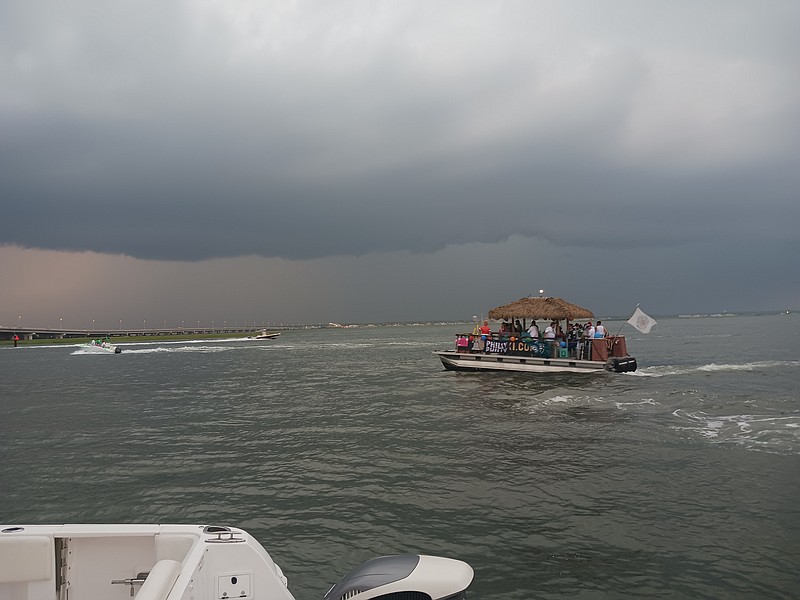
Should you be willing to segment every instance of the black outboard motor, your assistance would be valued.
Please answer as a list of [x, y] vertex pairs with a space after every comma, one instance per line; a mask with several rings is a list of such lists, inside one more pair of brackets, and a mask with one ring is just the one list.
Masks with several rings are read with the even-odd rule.
[[607, 359], [606, 370], [612, 371], [618, 373], [633, 372], [637, 370], [637, 362], [635, 357], [629, 356], [624, 357], [615, 357]]
[[424, 555], [391, 555], [377, 558], [367, 561], [344, 577], [326, 593], [323, 600], [466, 600], [466, 591], [474, 576], [473, 569], [466, 563], [458, 560]]

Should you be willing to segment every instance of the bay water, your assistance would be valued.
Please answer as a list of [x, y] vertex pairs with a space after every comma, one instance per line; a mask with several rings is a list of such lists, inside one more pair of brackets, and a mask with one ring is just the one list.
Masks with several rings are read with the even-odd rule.
[[36, 346], [0, 349], [0, 523], [193, 523], [240, 526], [258, 538], [282, 569], [297, 600], [317, 600], [346, 572], [374, 556], [421, 552], [466, 560], [476, 570], [470, 597], [500, 600], [531, 598], [800, 598], [800, 351], [800, 316], [791, 313], [751, 316], [664, 318], [645, 336], [620, 321], [603, 319], [612, 334], [621, 328], [640, 367], [635, 373], [586, 375], [458, 373], [444, 371], [433, 350], [453, 348], [454, 334], [471, 330], [472, 324], [289, 330], [275, 340], [125, 344], [121, 355], [86, 354], [76, 346]]

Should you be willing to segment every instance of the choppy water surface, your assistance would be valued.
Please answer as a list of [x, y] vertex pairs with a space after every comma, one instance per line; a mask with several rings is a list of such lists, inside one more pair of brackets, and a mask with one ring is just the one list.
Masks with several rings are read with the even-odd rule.
[[793, 342], [800, 336], [800, 319], [795, 314], [752, 317], [665, 319], [646, 337], [625, 325], [629, 350], [640, 359], [637, 373], [559, 376], [445, 372], [431, 351], [451, 346], [458, 327], [405, 327], [291, 331], [272, 341], [126, 345], [122, 355], [88, 355], [73, 347], [32, 347], [0, 350], [3, 391], [0, 402], [0, 522], [194, 522], [239, 525], [257, 536], [284, 570], [297, 600], [317, 600], [342, 575], [366, 559], [389, 553], [418, 552], [464, 559], [476, 569], [472, 598], [795, 598], [800, 588], [800, 353]]

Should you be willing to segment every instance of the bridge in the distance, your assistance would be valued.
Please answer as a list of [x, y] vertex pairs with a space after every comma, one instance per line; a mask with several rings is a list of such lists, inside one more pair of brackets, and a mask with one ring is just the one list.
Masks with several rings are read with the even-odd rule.
[[0, 339], [8, 340], [17, 335], [23, 340], [30, 340], [36, 338], [86, 338], [150, 336], [197, 335], [241, 334], [257, 332], [265, 329], [273, 330], [285, 329], [285, 326], [266, 326], [262, 325], [242, 326], [202, 327], [184, 326], [169, 328], [122, 328], [113, 329], [83, 328], [62, 328], [7, 326], [0, 325]]

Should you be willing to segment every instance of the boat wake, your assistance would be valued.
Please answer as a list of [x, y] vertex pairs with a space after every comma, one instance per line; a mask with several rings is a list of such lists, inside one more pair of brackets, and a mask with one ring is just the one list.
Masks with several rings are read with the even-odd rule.
[[273, 344], [269, 345], [208, 345], [194, 345], [172, 346], [161, 346], [126, 349], [124, 354], [147, 354], [170, 353], [204, 353], [202, 354], [229, 352], [234, 351], [272, 351], [276, 349], [287, 349], [286, 345]]
[[[135, 347], [125, 344], [123, 354], [127, 355], [131, 354], [142, 355], [148, 354], [177, 353], [200, 353], [205, 354], [247, 350], [254, 349], [263, 349], [268, 348], [273, 349], [283, 347], [278, 345], [264, 346], [246, 346], [206, 345], [198, 344], [178, 346], [161, 346]], [[112, 353], [99, 353], [91, 350], [75, 349], [70, 355], [100, 355], [107, 354], [112, 355]]]
[[197, 345], [195, 346], [158, 347], [127, 349], [124, 354], [145, 354], [168, 353], [213, 353], [224, 352], [232, 348], [221, 346], [207, 346]]
[[538, 396], [535, 401], [526, 400], [517, 406], [532, 415], [544, 409], [555, 407], [588, 409], [586, 408], [596, 408], [601, 409], [612, 406], [621, 411], [634, 410], [638, 407], [656, 407], [660, 403], [653, 398], [643, 398], [635, 400], [621, 401], [611, 396], [606, 397], [595, 395], [575, 395], [559, 393], [551, 394], [545, 393]]
[[800, 361], [757, 361], [745, 363], [735, 364], [725, 363], [721, 364], [711, 363], [704, 365], [675, 366], [671, 365], [662, 365], [639, 368], [636, 372], [625, 373], [625, 375], [636, 377], [663, 377], [677, 375], [683, 375], [701, 372], [752, 371], [763, 370], [778, 368], [795, 368], [800, 367]]
[[688, 431], [696, 433], [716, 444], [741, 446], [746, 448], [782, 454], [800, 452], [800, 413], [775, 415], [757, 414], [712, 415], [702, 411], [692, 411], [684, 409], [678, 409], [671, 413], [683, 423], [673, 427], [679, 431]]

